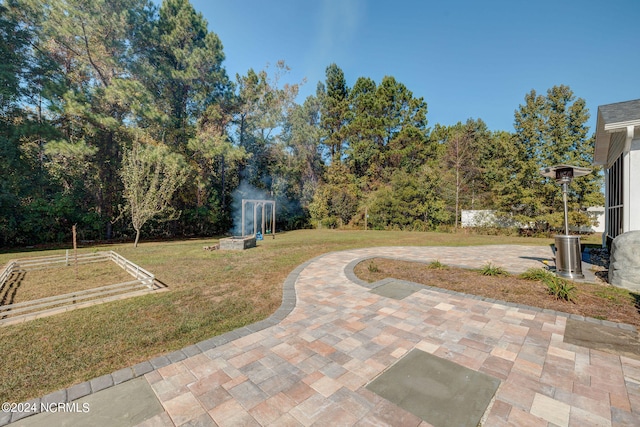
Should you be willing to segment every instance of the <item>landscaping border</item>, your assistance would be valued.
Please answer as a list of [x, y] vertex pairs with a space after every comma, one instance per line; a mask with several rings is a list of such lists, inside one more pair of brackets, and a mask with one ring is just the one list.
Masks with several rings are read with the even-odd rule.
[[15, 273], [67, 266], [70, 266], [75, 263], [82, 264], [111, 261], [134, 277], [135, 280], [79, 291], [13, 304], [0, 305], [0, 326], [18, 323], [98, 304], [140, 295], [160, 289], [155, 280], [155, 276], [145, 269], [130, 261], [113, 251], [105, 251], [81, 254], [70, 258], [68, 250], [65, 255], [58, 255], [10, 260], [0, 274], [0, 288], [4, 286], [7, 280]]

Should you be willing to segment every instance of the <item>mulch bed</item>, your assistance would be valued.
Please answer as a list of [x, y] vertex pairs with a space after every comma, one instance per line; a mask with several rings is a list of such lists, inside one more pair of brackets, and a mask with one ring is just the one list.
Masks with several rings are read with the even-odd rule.
[[589, 317], [634, 325], [640, 328], [640, 296], [604, 283], [596, 284], [573, 283], [576, 288], [571, 302], [560, 300], [549, 294], [547, 286], [541, 282], [522, 279], [515, 275], [485, 276], [478, 271], [449, 267], [445, 269], [434, 269], [423, 263], [400, 261], [383, 258], [377, 258], [360, 262], [353, 271], [362, 280], [373, 282], [389, 277], [479, 296]]

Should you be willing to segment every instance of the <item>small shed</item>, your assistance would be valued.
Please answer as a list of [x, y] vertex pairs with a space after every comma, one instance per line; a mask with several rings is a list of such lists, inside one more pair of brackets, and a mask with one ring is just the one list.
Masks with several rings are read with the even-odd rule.
[[598, 106], [594, 159], [594, 164], [603, 166], [605, 170], [605, 230], [603, 234], [603, 243], [608, 245], [617, 236], [623, 233], [634, 230], [640, 230], [640, 99]]

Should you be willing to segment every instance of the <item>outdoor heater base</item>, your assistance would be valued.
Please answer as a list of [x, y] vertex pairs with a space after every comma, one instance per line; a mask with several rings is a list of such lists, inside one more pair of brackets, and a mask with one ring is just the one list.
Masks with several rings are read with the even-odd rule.
[[571, 279], [584, 279], [584, 276], [582, 272], [582, 262], [580, 236], [566, 235], [555, 235], [556, 259], [556, 274], [561, 277]]

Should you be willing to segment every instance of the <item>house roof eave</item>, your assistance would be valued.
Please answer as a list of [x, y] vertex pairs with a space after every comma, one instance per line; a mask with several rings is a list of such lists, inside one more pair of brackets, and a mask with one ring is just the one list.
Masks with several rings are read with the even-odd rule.
[[599, 107], [597, 115], [596, 132], [593, 160], [594, 165], [604, 165], [607, 163], [607, 159], [611, 137], [611, 133], [605, 131], [605, 123], [601, 112]]
[[618, 103], [599, 106], [597, 115], [596, 134], [593, 161], [594, 165], [607, 165], [615, 159], [608, 159], [612, 135], [621, 131], [626, 134], [627, 143], [624, 150], [628, 150], [629, 141], [636, 135], [640, 136], [640, 99], [637, 100], [627, 101]]

